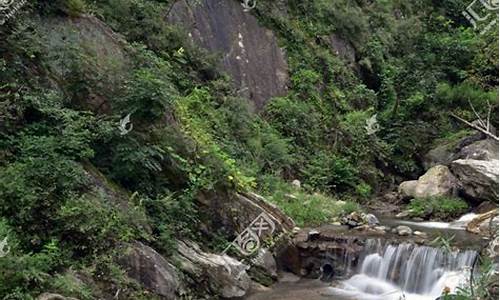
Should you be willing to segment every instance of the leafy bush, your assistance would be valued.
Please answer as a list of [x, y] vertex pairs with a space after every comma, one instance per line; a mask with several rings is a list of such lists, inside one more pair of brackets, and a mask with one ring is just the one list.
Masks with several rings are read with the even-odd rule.
[[86, 7], [87, 7], [85, 0], [58, 0], [63, 3], [61, 3], [63, 11], [67, 14], [72, 17], [74, 17], [78, 16], [86, 11]]
[[269, 102], [265, 109], [265, 115], [269, 123], [275, 128], [284, 136], [292, 139], [294, 145], [305, 148], [313, 148], [319, 142], [319, 138], [321, 135], [321, 117], [316, 111], [313, 105], [306, 102], [284, 98], [275, 98]]
[[356, 175], [356, 170], [347, 159], [325, 152], [319, 152], [310, 161], [303, 171], [303, 174], [307, 184], [313, 187], [326, 192], [345, 192], [353, 189], [358, 179]]
[[443, 219], [452, 219], [457, 217], [461, 215], [466, 212], [469, 206], [463, 199], [459, 198], [446, 197], [442, 196], [437, 197], [423, 198], [419, 198], [413, 199], [407, 207], [410, 211], [412, 216], [417, 217], [423, 217], [430, 218], [428, 217]]
[[65, 256], [55, 240], [43, 245], [42, 250], [35, 254], [24, 252], [16, 234], [4, 219], [0, 219], [0, 240], [7, 238], [8, 247], [9, 251], [6, 256], [0, 258], [0, 268], [3, 272], [0, 272], [0, 295], [6, 299], [34, 299], [29, 295], [43, 292], [43, 287], [50, 281], [50, 272], [55, 268], [61, 266], [61, 262], [65, 261]]
[[160, 196], [156, 199], [143, 198], [141, 202], [144, 207], [150, 219], [150, 224], [153, 229], [153, 233], [156, 238], [155, 244], [157, 249], [166, 255], [171, 255], [175, 250], [175, 237], [180, 238], [193, 237], [195, 224], [198, 224], [198, 215], [192, 198], [192, 194], [186, 191], [183, 196], [166, 195]]

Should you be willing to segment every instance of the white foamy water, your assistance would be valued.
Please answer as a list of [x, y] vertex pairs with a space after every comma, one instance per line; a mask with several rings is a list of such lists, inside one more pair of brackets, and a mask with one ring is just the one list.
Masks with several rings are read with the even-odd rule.
[[474, 219], [477, 215], [474, 213], [470, 213], [461, 217], [457, 220], [450, 223], [444, 222], [422, 222], [402, 221], [398, 221], [399, 224], [402, 224], [412, 226], [417, 226], [429, 228], [444, 229], [449, 229], [464, 230], [467, 224]]
[[402, 299], [413, 300], [433, 300], [440, 296], [445, 288], [453, 292], [461, 285], [466, 282], [477, 253], [473, 251], [458, 251], [449, 253], [440, 249], [424, 246], [416, 246], [406, 243], [398, 245], [387, 245], [382, 249], [378, 249], [364, 258], [359, 268], [358, 273], [347, 280], [341, 282], [339, 286], [331, 289], [332, 293], [349, 299], [366, 300], [398, 300]]

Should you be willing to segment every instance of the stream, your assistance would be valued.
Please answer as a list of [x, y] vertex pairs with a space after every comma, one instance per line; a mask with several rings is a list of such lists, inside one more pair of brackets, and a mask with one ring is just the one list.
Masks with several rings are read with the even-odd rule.
[[[282, 299], [293, 300], [297, 299], [318, 300], [328, 299], [343, 300], [435, 300], [446, 290], [453, 293], [462, 285], [466, 283], [471, 273], [477, 253], [474, 249], [478, 248], [481, 238], [464, 230], [464, 223], [474, 216], [466, 215], [453, 223], [433, 222], [416, 222], [381, 218], [381, 223], [386, 226], [392, 226], [405, 225], [428, 234], [431, 241], [434, 236], [453, 237], [453, 245], [459, 245], [460, 250], [454, 246], [451, 251], [424, 245], [418, 245], [410, 241], [402, 240], [397, 243], [379, 238], [367, 238], [362, 251], [356, 258], [348, 258], [347, 261], [354, 262], [345, 265], [345, 278], [336, 278], [331, 282], [312, 279], [299, 278], [279, 282], [267, 290], [255, 293], [245, 299], [252, 300], [265, 300]], [[323, 280], [325, 273], [334, 269], [328, 266], [322, 266]]]

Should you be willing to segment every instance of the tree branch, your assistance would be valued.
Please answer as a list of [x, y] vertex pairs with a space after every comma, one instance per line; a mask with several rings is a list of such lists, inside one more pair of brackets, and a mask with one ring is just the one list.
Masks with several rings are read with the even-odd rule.
[[497, 141], [499, 141], [499, 138], [488, 131], [487, 131], [479, 126], [476, 125], [471, 123], [464, 119], [458, 116], [453, 113], [450, 113], [451, 116], [460, 121], [464, 123], [470, 127], [477, 130], [490, 137], [496, 140]]

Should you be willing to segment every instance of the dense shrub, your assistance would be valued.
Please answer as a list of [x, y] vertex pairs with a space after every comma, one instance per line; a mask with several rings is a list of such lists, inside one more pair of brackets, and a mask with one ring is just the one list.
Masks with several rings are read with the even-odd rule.
[[444, 197], [430, 197], [428, 198], [418, 198], [412, 200], [408, 207], [412, 216], [429, 218], [433, 218], [444, 219], [446, 220], [455, 218], [466, 212], [469, 206], [464, 200], [460, 198]]

